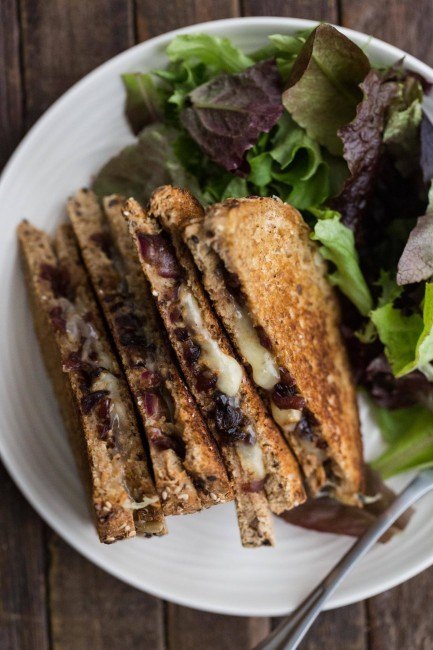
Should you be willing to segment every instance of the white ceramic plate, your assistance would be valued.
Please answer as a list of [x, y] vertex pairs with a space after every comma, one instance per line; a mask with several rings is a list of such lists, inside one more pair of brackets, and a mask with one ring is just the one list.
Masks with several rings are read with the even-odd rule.
[[[170, 534], [163, 539], [145, 540], [135, 539], [108, 547], [99, 544], [87, 512], [84, 497], [67, 443], [62, 423], [44, 370], [34, 334], [17, 257], [15, 227], [24, 216], [37, 225], [50, 231], [64, 217], [66, 197], [79, 187], [88, 184], [93, 173], [113, 154], [132, 139], [122, 114], [124, 96], [119, 76], [123, 72], [164, 66], [164, 49], [177, 31], [141, 44], [112, 59], [82, 80], [53, 105], [32, 129], [18, 148], [5, 170], [0, 183], [1, 236], [0, 247], [0, 276], [2, 280], [2, 297], [0, 307], [0, 406], [2, 414], [0, 426], [0, 449], [3, 460], [19, 487], [42, 517], [67, 541], [95, 564], [135, 587], [180, 604], [226, 614], [276, 616], [291, 610], [349, 546], [350, 539], [305, 531], [276, 520], [277, 546], [273, 549], [245, 550], [240, 546], [233, 505], [227, 504], [196, 515], [169, 519]], [[371, 596], [402, 582], [433, 563], [433, 495], [420, 502], [408, 529], [388, 545], [375, 548], [349, 577], [329, 602], [329, 609]], [[185, 32], [205, 31], [211, 34], [227, 36], [248, 51], [263, 45], [271, 33], [291, 33], [314, 25], [309, 21], [279, 18], [251, 18], [219, 21], [179, 30]], [[403, 52], [382, 42], [348, 30], [343, 30], [367, 50], [375, 61], [388, 64], [402, 57]], [[379, 452], [379, 435], [363, 407], [364, 435], [368, 457]], [[408, 55], [406, 61], [409, 66], [433, 81], [433, 70]], [[400, 489], [404, 479], [393, 484]]]

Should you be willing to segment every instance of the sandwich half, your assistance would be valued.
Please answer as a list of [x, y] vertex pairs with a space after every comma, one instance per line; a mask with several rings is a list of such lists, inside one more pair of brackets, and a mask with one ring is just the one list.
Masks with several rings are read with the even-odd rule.
[[280, 513], [297, 505], [305, 499], [301, 476], [296, 461], [276, 426], [268, 415], [258, 395], [239, 362], [221, 326], [212, 311], [210, 304], [202, 287], [191, 255], [175, 229], [171, 230], [171, 219], [165, 205], [150, 204], [150, 212], [146, 212], [136, 201], [130, 198], [125, 205], [125, 214], [140, 257], [142, 268], [152, 287], [152, 292], [185, 378], [212, 432], [218, 441], [228, 470], [233, 482], [242, 543], [248, 547], [273, 544], [273, 536], [270, 510]]
[[66, 224], [58, 229], [54, 242], [44, 233], [25, 221], [17, 228], [26, 280], [36, 331], [45, 363], [68, 431], [72, 448], [90, 496], [91, 507], [100, 541], [109, 543], [136, 535], [162, 535], [167, 532], [160, 501], [148, 469], [147, 461], [128, 388], [112, 351], [85, 272], [81, 264], [72, 228]]
[[114, 196], [107, 197], [102, 210], [94, 193], [88, 190], [80, 190], [68, 203], [68, 211], [88, 273], [120, 358], [147, 436], [157, 489], [166, 515], [173, 515], [191, 513], [233, 498], [232, 489], [218, 449], [176, 368], [148, 285], [142, 273], [137, 253], [129, 234], [127, 224], [121, 213], [122, 198]]
[[167, 186], [155, 191], [151, 209], [171, 214], [171, 222], [180, 232], [202, 274], [202, 280], [215, 309], [274, 419], [295, 453], [304, 473], [310, 494], [314, 496], [326, 492], [345, 503], [359, 505], [363, 471], [362, 448], [355, 390], [339, 328], [339, 307], [333, 290], [326, 278], [326, 266], [310, 236], [310, 230], [296, 210], [277, 199], [252, 197], [244, 199], [230, 199], [209, 208], [205, 214], [201, 206], [188, 192]]

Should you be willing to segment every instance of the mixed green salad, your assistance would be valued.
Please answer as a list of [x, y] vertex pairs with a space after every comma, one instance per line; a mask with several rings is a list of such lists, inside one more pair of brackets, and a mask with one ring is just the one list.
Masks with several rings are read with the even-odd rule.
[[386, 69], [376, 68], [364, 51], [330, 25], [320, 24], [316, 29], [293, 36], [273, 35], [263, 49], [247, 54], [236, 48], [229, 40], [204, 34], [177, 35], [166, 49], [168, 63], [165, 69], [123, 74], [126, 95], [125, 115], [138, 139], [106, 164], [94, 180], [94, 190], [100, 195], [117, 192], [146, 202], [154, 188], [167, 182], [190, 189], [203, 204], [246, 195], [277, 196], [298, 208], [312, 228], [312, 237], [319, 242], [321, 254], [329, 261], [329, 278], [341, 297], [343, 331], [357, 383], [368, 394], [388, 448], [372, 465], [386, 478], [401, 471], [433, 465], [433, 209], [433, 126], [422, 109], [423, 96], [431, 88], [421, 76], [405, 69], [403, 60]]

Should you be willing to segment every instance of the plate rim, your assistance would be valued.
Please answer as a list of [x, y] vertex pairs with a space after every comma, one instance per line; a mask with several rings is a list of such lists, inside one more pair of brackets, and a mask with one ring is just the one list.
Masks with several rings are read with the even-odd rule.
[[[320, 21], [287, 17], [264, 16], [239, 17], [208, 21], [187, 26], [161, 34], [124, 50], [95, 68], [73, 85], [54, 102], [38, 119], [22, 139], [10, 157], [0, 176], [0, 192], [19, 166], [22, 157], [26, 155], [26, 151], [51, 117], [73, 94], [92, 84], [94, 79], [115, 61], [119, 62], [123, 58], [127, 59], [130, 53], [161, 46], [179, 34], [206, 30], [211, 26], [220, 27], [220, 31], [225, 25], [238, 27], [240, 32], [244, 26], [265, 25], [278, 30], [283, 26], [293, 29], [303, 29], [319, 24]], [[68, 544], [93, 564], [125, 583], [153, 596], [184, 606], [193, 607], [199, 610], [228, 615], [249, 616], [280, 616], [288, 613], [286, 608], [277, 609], [264, 603], [257, 607], [253, 605], [246, 607], [221, 607], [203, 604], [192, 597], [173, 596], [165, 590], [145, 587], [140, 579], [135, 580], [133, 576], [125, 576], [115, 563], [105, 564], [105, 558], [94, 549], [81, 542], [78, 536], [71, 542], [62, 528], [62, 520], [49, 511], [44, 510], [44, 504], [33, 495], [31, 488], [26, 482], [26, 478], [16, 465], [14, 454], [8, 452], [0, 433], [0, 457], [8, 473], [22, 494], [42, 519]], [[433, 564], [433, 547], [431, 553], [422, 560], [372, 589], [359, 587], [355, 594], [343, 596], [335, 594], [324, 609], [331, 609], [341, 607], [372, 597], [396, 586], [415, 576]], [[365, 33], [335, 25], [338, 30], [357, 41], [365, 39], [397, 59], [404, 57], [408, 67], [414, 67], [433, 82], [433, 68], [401, 49]]]

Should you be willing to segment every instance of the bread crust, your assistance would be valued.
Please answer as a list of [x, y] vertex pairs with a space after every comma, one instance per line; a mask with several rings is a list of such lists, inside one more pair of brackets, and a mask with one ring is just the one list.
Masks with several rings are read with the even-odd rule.
[[[139, 534], [145, 535], [164, 534], [166, 530], [160, 504], [149, 474], [139, 434], [134, 429], [123, 437], [123, 442], [127, 443], [127, 456], [109, 449], [98, 433], [98, 424], [94, 412], [84, 412], [82, 401], [81, 379], [77, 371], [67, 368], [71, 347], [67, 332], [60, 330], [56, 323], [53, 310], [59, 309], [59, 297], [55, 295], [52, 282], [47, 276], [47, 269], [60, 269], [68, 276], [68, 286], [72, 288], [82, 308], [86, 310], [86, 317], [100, 337], [100, 342], [107, 356], [111, 353], [92, 295], [87, 286], [87, 279], [80, 264], [73, 235], [69, 227], [61, 227], [57, 233], [55, 250], [49, 237], [25, 221], [17, 228], [26, 282], [36, 330], [44, 360], [68, 431], [72, 449], [90, 497], [91, 511], [94, 516], [99, 537], [102, 542], [109, 543]], [[141, 510], [132, 510], [129, 506], [131, 498], [150, 499], [151, 503]], [[126, 416], [130, 416], [128, 396], [122, 396], [125, 400]], [[112, 358], [114, 369], [116, 361]]]
[[270, 342], [278, 365], [288, 369], [308, 407], [320, 425], [321, 435], [326, 442], [334, 476], [338, 481], [332, 493], [343, 502], [359, 505], [359, 494], [362, 489], [363, 457], [355, 388], [342, 338], [339, 331], [340, 315], [337, 298], [326, 277], [326, 265], [310, 235], [310, 230], [296, 210], [276, 199], [251, 197], [244, 199], [231, 199], [208, 208], [203, 225], [206, 242], [219, 256], [228, 270], [237, 275], [254, 325], [262, 327]]
[[[241, 408], [249, 421], [254, 423], [258, 444], [261, 450], [266, 470], [265, 492], [262, 496], [264, 509], [267, 500], [274, 512], [280, 512], [296, 505], [304, 500], [305, 496], [297, 464], [274, 424], [267, 414], [256, 392], [244, 373], [239, 391]], [[195, 266], [189, 252], [181, 240], [177, 229], [172, 230], [170, 224], [171, 200], [164, 200], [163, 204], [157, 204], [152, 199], [150, 205], [152, 213], [158, 216], [170, 232], [177, 258], [183, 269], [185, 282], [197, 301], [205, 328], [218, 343], [221, 350], [229, 356], [234, 357], [233, 351], [221, 327], [213, 314], [206, 296], [200, 283]], [[213, 415], [214, 401], [195, 388], [195, 376], [184, 357], [180, 343], [173, 334], [173, 328], [167, 308], [161, 295], [156, 295], [158, 306], [187, 381], [208, 422], [215, 435], [218, 436]], [[130, 229], [137, 240], [137, 232], [160, 233], [160, 226], [156, 220], [143, 212], [136, 202], [128, 201], [126, 209], [129, 214]], [[148, 264], [143, 263], [143, 268], [152, 284], [154, 294], [161, 294], [161, 280]], [[236, 459], [237, 454], [233, 452], [233, 448], [227, 445], [222, 445], [222, 452], [225, 456], [226, 464], [230, 465], [230, 455]], [[247, 512], [250, 508], [238, 509], [238, 516], [240, 510]], [[238, 489], [237, 500], [241, 498]], [[253, 499], [258, 504], [258, 497]]]
[[[114, 197], [107, 198], [105, 208], [111, 224], [115, 222], [117, 231], [122, 227], [129, 240], [128, 255], [122, 256], [119, 250], [114, 251], [115, 243], [107, 227], [107, 223], [94, 192], [80, 191], [68, 202], [68, 213], [74, 228], [99, 304], [108, 324], [147, 435], [157, 489], [166, 515], [187, 514], [232, 498], [232, 491], [218, 449], [208, 433], [192, 399], [181, 380], [168, 351], [167, 344], [161, 335], [161, 325], [158, 321], [150, 291], [144, 280], [138, 261], [132, 257], [137, 254], [131, 243], [126, 223], [121, 214], [121, 200]], [[153, 443], [156, 428], [166, 436], [173, 434], [173, 424], [164, 418], [156, 421], [146, 411], [145, 383], [142, 378], [143, 372], [149, 363], [161, 379], [159, 391], [164, 390], [174, 409], [173, 421], [176, 427], [176, 440], [184, 443], [185, 458], [183, 460], [173, 448], [161, 449]], [[123, 259], [127, 260], [129, 267], [125, 266]], [[129, 326], [124, 330], [123, 322]]]

